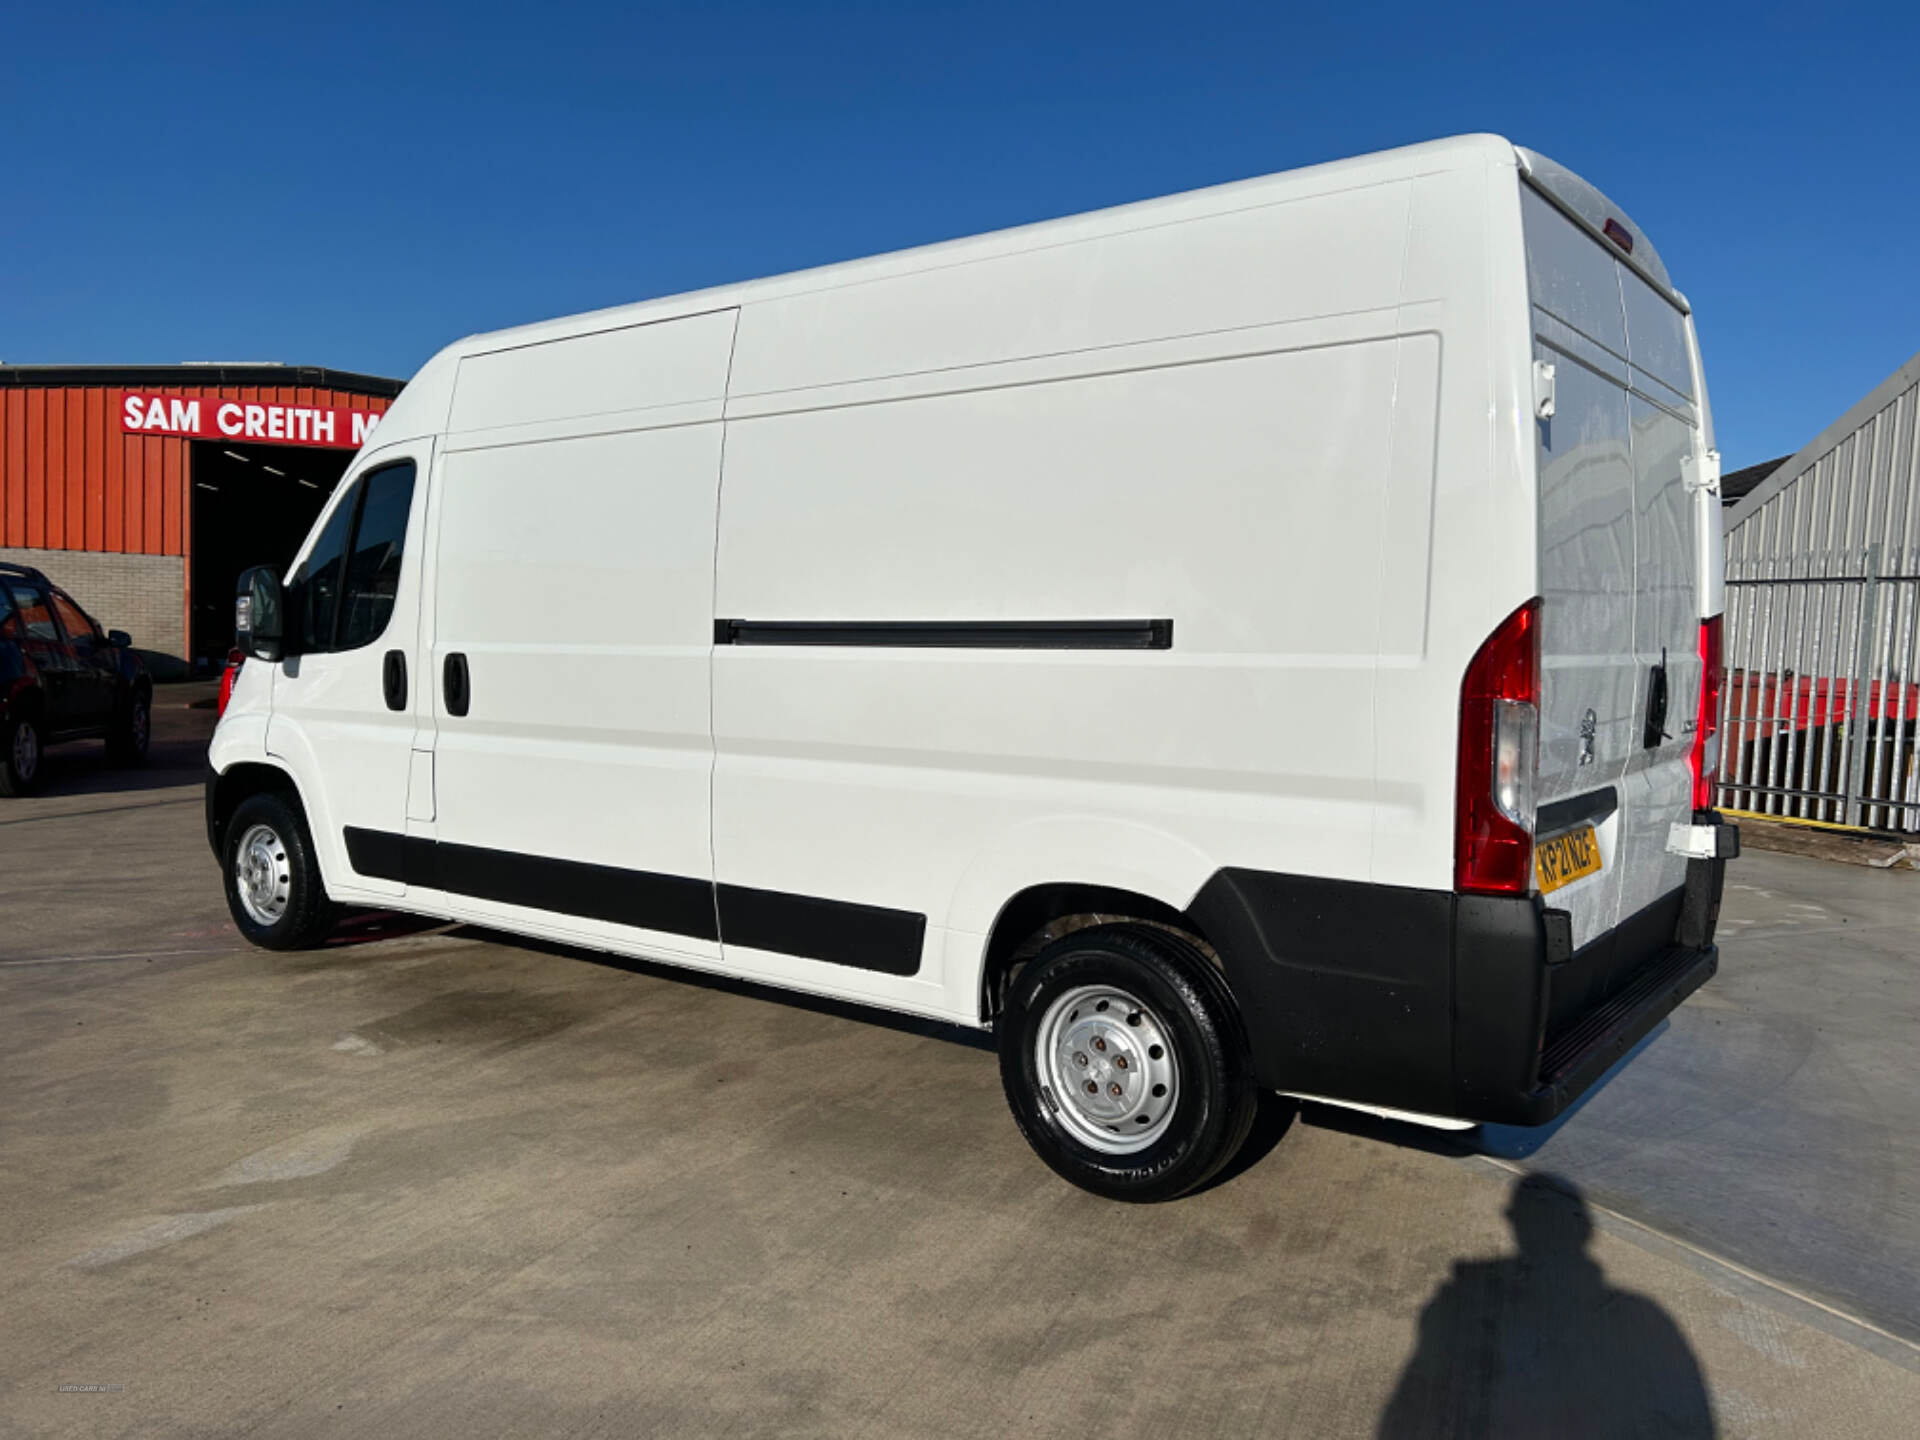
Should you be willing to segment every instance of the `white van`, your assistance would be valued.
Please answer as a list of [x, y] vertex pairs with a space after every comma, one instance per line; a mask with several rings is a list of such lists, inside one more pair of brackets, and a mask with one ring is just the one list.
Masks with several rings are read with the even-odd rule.
[[1649, 240], [1600, 191], [1508, 141], [1473, 135], [907, 252], [461, 340], [422, 368], [357, 457], [285, 581], [250, 571], [238, 604], [246, 663], [212, 747], [206, 818], [240, 930], [268, 948], [313, 943], [335, 905], [389, 906], [996, 1030], [1013, 1115], [1041, 1158], [1074, 1183], [1123, 1200], [1165, 1199], [1204, 1183], [1242, 1142], [1261, 1088], [1444, 1121], [1538, 1123], [1554, 1116], [1714, 971], [1717, 898], [1736, 834], [1712, 813], [1721, 567], [1716, 454], [1691, 317]]

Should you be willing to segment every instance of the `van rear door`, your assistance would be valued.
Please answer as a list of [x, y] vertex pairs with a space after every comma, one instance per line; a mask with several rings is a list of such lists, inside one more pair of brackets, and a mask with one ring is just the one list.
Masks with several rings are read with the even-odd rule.
[[[1689, 760], [1701, 681], [1700, 636], [1702, 598], [1697, 592], [1697, 513], [1682, 467], [1698, 450], [1701, 406], [1696, 403], [1686, 317], [1633, 270], [1616, 262], [1627, 328], [1630, 389], [1628, 401], [1635, 474], [1636, 603], [1635, 646], [1643, 693], [1638, 698], [1644, 731], [1630, 751], [1621, 807], [1626, 827], [1620, 920], [1644, 913], [1685, 885], [1686, 859], [1667, 850], [1671, 825], [1692, 820], [1692, 777]], [[1666, 691], [1659, 715], [1651, 714], [1657, 686]]]
[[[1683, 314], [1587, 230], [1525, 184], [1522, 209], [1529, 267], [1536, 364], [1553, 366], [1553, 415], [1538, 420], [1543, 687], [1536, 835], [1548, 905], [1570, 912], [1576, 950], [1624, 925], [1668, 934], [1685, 876], [1684, 860], [1665, 852], [1669, 826], [1690, 819], [1689, 729], [1699, 685], [1694, 516], [1681, 465], [1695, 451], [1698, 417]], [[1601, 867], [1588, 875], [1553, 864], [1566, 858], [1552, 840], [1592, 825]], [[1556, 985], [1555, 1009], [1577, 1002], [1579, 986]]]

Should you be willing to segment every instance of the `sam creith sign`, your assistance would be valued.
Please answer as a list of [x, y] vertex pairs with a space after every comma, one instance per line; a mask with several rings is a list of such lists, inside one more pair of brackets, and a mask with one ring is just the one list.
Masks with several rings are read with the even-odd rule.
[[302, 445], [330, 448], [359, 449], [380, 417], [373, 412], [353, 409], [252, 403], [207, 397], [189, 398], [129, 392], [122, 401], [121, 424], [124, 433], [175, 436], [199, 439]]

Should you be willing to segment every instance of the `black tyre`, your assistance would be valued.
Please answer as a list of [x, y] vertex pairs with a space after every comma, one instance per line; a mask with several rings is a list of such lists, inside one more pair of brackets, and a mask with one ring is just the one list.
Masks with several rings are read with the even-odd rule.
[[262, 793], [242, 801], [228, 822], [223, 863], [225, 891], [231, 915], [242, 934], [255, 945], [275, 951], [311, 947], [333, 929], [334, 911], [325, 894], [308, 827], [298, 808], [280, 793]]
[[1040, 1158], [1069, 1182], [1103, 1197], [1132, 1202], [1168, 1201], [1203, 1184], [1231, 1159], [1244, 1143], [1256, 1113], [1257, 1091], [1239, 1012], [1222, 978], [1201, 950], [1175, 933], [1144, 925], [1120, 924], [1079, 930], [1049, 945], [1017, 974], [998, 1022], [1000, 1066], [1004, 1089], [1017, 1124]]
[[145, 763], [151, 736], [151, 695], [143, 690], [131, 691], [125, 705], [116, 712], [107, 739], [107, 750], [110, 759], [117, 764], [133, 766]]
[[44, 735], [37, 717], [30, 714], [17, 717], [0, 728], [0, 797], [16, 797], [28, 794], [39, 784], [44, 762]]

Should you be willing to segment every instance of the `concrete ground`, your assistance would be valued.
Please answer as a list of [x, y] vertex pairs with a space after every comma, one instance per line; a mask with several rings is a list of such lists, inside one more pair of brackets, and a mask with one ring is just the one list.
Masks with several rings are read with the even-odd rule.
[[47, 794], [0, 807], [0, 1435], [940, 1434], [1905, 1436], [1920, 1408], [1920, 1233], [1913, 1106], [1920, 879], [1763, 855], [1742, 862], [1729, 895], [1722, 974], [1581, 1107], [1548, 1133], [1491, 1130], [1458, 1142], [1325, 1109], [1270, 1106], [1247, 1164], [1198, 1197], [1149, 1209], [1106, 1204], [1068, 1188], [1030, 1156], [1003, 1109], [992, 1051], [974, 1036], [479, 934], [365, 921], [333, 948], [288, 958], [242, 949], [228, 923], [199, 818], [202, 713], [163, 690], [154, 764], [129, 781], [83, 748], [53, 754]]

